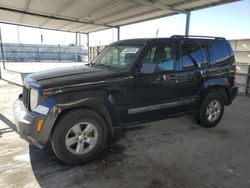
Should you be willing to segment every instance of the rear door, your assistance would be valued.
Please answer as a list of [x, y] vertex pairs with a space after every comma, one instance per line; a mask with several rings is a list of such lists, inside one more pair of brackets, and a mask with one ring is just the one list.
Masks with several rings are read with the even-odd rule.
[[[177, 73], [178, 71], [178, 76], [177, 83], [179, 90], [177, 98], [180, 101], [190, 100], [190, 103], [196, 99], [197, 97], [198, 92], [201, 87], [204, 80], [207, 76], [207, 71], [209, 70], [208, 63], [206, 48], [206, 46], [200, 43], [195, 41], [189, 42], [182, 41], [182, 42], [178, 44], [179, 48], [179, 52], [177, 54], [178, 68]], [[190, 108], [192, 108], [192, 105], [189, 105]]]

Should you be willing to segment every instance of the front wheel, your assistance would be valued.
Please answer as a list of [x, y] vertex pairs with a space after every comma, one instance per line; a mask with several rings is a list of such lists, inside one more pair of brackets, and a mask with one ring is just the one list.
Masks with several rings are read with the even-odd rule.
[[210, 93], [206, 96], [201, 105], [201, 107], [197, 116], [196, 117], [196, 118], [198, 122], [202, 127], [211, 128], [217, 125], [221, 119], [223, 115], [224, 111], [224, 106], [222, 98], [218, 93], [214, 92], [213, 92], [211, 93]]
[[88, 110], [75, 110], [65, 114], [58, 122], [52, 135], [51, 144], [54, 152], [60, 160], [70, 164], [77, 164], [84, 163], [96, 157], [102, 150], [106, 144], [107, 130], [106, 126], [102, 118], [96, 113], [92, 111]]

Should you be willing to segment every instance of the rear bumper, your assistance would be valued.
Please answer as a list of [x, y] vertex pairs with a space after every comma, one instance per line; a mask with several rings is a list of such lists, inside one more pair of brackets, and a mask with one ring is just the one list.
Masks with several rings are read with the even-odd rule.
[[230, 105], [234, 99], [238, 96], [238, 87], [233, 87], [228, 89], [229, 99], [226, 103], [226, 105]]
[[14, 118], [15, 124], [14, 130], [20, 135], [20, 137], [24, 139], [33, 144], [39, 148], [43, 148], [44, 146], [44, 144], [40, 143], [37, 139], [39, 132], [36, 131], [36, 126], [40, 118], [44, 118], [44, 116], [40, 114], [33, 112], [28, 111], [24, 106], [21, 100], [19, 99], [17, 99], [14, 104], [13, 107]]
[[238, 87], [232, 87], [231, 90], [230, 94], [231, 92], [231, 102], [235, 99], [238, 94]]

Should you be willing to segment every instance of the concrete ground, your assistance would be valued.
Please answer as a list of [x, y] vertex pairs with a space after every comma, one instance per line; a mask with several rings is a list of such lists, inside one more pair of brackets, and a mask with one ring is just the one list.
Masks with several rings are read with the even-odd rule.
[[240, 96], [235, 100], [231, 106], [226, 107], [223, 119], [217, 127], [210, 129], [200, 128], [196, 123], [191, 116], [184, 116], [146, 124], [139, 128], [128, 129], [123, 134], [118, 142], [112, 146], [108, 147], [98, 158], [84, 165], [74, 166], [65, 164], [61, 162], [56, 158], [51, 149], [40, 150], [30, 145], [23, 140], [14, 132], [7, 127], [12, 127], [12, 104], [21, 91], [21, 87], [12, 85], [0, 80], [0, 187], [70, 187], [93, 188], [128, 188], [132, 187], [161, 188], [245, 188], [250, 187], [250, 98]]

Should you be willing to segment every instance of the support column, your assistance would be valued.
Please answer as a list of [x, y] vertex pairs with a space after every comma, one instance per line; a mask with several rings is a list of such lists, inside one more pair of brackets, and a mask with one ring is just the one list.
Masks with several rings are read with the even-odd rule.
[[88, 63], [90, 63], [90, 51], [89, 38], [89, 33], [86, 34], [87, 38], [87, 49], [88, 59]]
[[76, 31], [75, 36], [75, 46], [78, 46], [78, 33]]
[[189, 34], [190, 24], [190, 20], [191, 12], [188, 12], [186, 15], [186, 25], [185, 32], [185, 36], [188, 36]]
[[[0, 28], [0, 34], [1, 48], [2, 57], [3, 67], [4, 71], [5, 69], [5, 62], [4, 53], [3, 46], [2, 39], [1, 26]], [[0, 79], [1, 77], [1, 65], [0, 67]]]
[[76, 31], [75, 41], [76, 39], [75, 44], [75, 49], [74, 47], [75, 51], [74, 49], [75, 53], [75, 62], [78, 62], [79, 61], [78, 58], [77, 48], [78, 44], [78, 34]]
[[118, 26], [117, 29], [117, 41], [121, 40], [120, 39], [120, 26]]

